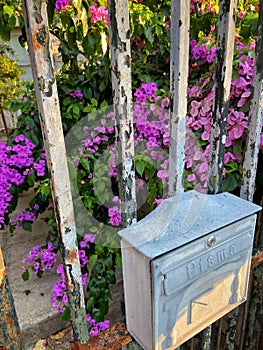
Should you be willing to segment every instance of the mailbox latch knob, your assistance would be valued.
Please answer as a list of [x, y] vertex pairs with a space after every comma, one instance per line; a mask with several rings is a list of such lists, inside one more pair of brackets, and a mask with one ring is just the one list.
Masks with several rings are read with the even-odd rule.
[[216, 241], [216, 237], [213, 235], [211, 235], [207, 240], [206, 244], [207, 244], [208, 247], [211, 247], [215, 245]]

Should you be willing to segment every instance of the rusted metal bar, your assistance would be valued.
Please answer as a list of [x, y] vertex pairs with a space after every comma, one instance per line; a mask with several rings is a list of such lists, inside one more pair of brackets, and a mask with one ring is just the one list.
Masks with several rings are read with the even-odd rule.
[[115, 117], [117, 148], [118, 146], [118, 159], [120, 175], [119, 182], [119, 190], [121, 202], [121, 208], [122, 226], [126, 227], [136, 222], [136, 203], [135, 180], [134, 149], [133, 121], [132, 106], [131, 69], [130, 30], [128, 4], [128, 0], [108, 0], [109, 21], [111, 64], [113, 99]]
[[217, 42], [217, 59], [215, 77], [215, 86], [213, 112], [211, 131], [210, 146], [209, 174], [208, 185], [208, 193], [221, 193], [224, 156], [224, 152], [226, 136], [226, 128], [228, 112], [230, 88], [231, 84], [232, 68], [234, 45], [235, 25], [237, 2], [236, 0], [221, 0], [220, 3], [219, 22]]
[[252, 88], [252, 96], [249, 114], [249, 121], [247, 139], [243, 165], [243, 176], [240, 196], [245, 199], [252, 201], [253, 199], [255, 185], [255, 181], [257, 169], [258, 155], [260, 140], [260, 134], [262, 129], [263, 115], [262, 117], [263, 101], [263, 93], [262, 89], [263, 73], [263, 27], [262, 23], [263, 19], [263, 3], [261, 0], [260, 4], [260, 8], [258, 26], [258, 35], [256, 45], [256, 50], [254, 72]]
[[56, 217], [58, 230], [62, 240], [62, 245], [64, 264], [66, 274], [72, 324], [76, 340], [84, 344], [88, 341], [88, 330], [86, 324], [86, 315], [80, 265], [79, 259], [71, 191], [61, 119], [60, 109], [50, 43], [47, 13], [47, 3], [44, 1], [23, 0], [25, 25], [27, 37], [30, 57], [41, 124], [47, 159], [47, 164], [51, 181], [54, 206]]
[[[252, 87], [252, 97], [250, 106], [248, 130], [243, 165], [243, 170], [242, 183], [240, 192], [240, 196], [246, 200], [253, 201], [258, 161], [258, 157], [260, 138], [262, 127], [263, 115], [262, 117], [263, 99], [262, 85], [263, 77], [263, 64], [262, 60], [263, 50], [263, 27], [262, 23], [263, 19], [263, 0], [261, 0], [258, 23], [258, 33], [256, 45], [254, 72]], [[250, 283], [249, 288], [249, 293], [254, 294], [250, 302], [246, 302], [243, 307], [244, 311], [243, 314], [239, 315], [239, 322], [241, 325], [241, 329], [237, 331], [236, 341], [237, 345], [240, 349], [244, 348], [247, 336], [251, 338], [248, 346], [249, 350], [255, 347], [256, 342], [260, 343], [260, 333], [262, 333], [262, 322], [257, 319], [258, 310], [262, 309], [262, 296], [261, 289], [258, 288], [258, 284]], [[263, 251], [257, 245], [258, 237], [255, 238], [255, 251], [257, 246], [257, 251], [252, 258], [251, 267], [251, 278], [253, 282], [258, 279], [257, 273], [262, 277], [263, 265]], [[251, 332], [248, 326], [247, 330], [248, 321], [248, 317], [255, 326], [255, 330]], [[258, 302], [254, 303], [255, 293], [258, 295]], [[258, 232], [261, 232], [260, 227]], [[248, 336], [246, 333], [248, 329]]]
[[7, 276], [5, 263], [2, 252], [1, 245], [0, 248], [0, 349], [5, 350], [19, 350], [23, 349], [21, 340], [21, 336], [13, 298], [11, 292]]
[[170, 137], [169, 160], [169, 195], [171, 196], [179, 192], [183, 192], [184, 188], [183, 183], [184, 161], [185, 152], [184, 150], [185, 144], [186, 124], [187, 102], [188, 63], [189, 59], [189, 37], [190, 15], [190, 0], [171, 0], [171, 38], [170, 61], [170, 98], [171, 104], [170, 111], [171, 115], [170, 126]]
[[258, 251], [254, 256], [253, 256], [251, 264], [251, 269], [253, 269], [257, 267], [258, 266], [263, 263], [263, 250]]
[[255, 350], [253, 349], [261, 350], [263, 345], [262, 331], [263, 319], [262, 307], [263, 303], [263, 292], [262, 294], [263, 286], [263, 263], [254, 268], [252, 281], [249, 291], [251, 294], [251, 298], [245, 303], [249, 305], [247, 314], [245, 314], [241, 337], [242, 337], [242, 342], [239, 342], [235, 349], [236, 350], [242, 349], [243, 350]]

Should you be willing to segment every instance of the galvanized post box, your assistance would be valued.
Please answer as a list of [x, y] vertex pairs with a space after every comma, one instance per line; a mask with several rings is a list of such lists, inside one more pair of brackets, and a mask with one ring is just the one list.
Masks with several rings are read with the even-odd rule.
[[195, 191], [190, 191], [167, 199], [150, 214], [138, 223], [120, 231], [122, 252], [126, 314], [127, 329], [145, 350], [173, 350], [184, 342], [246, 300], [256, 214], [261, 208], [254, 204], [228, 193], [212, 195], [201, 194]]

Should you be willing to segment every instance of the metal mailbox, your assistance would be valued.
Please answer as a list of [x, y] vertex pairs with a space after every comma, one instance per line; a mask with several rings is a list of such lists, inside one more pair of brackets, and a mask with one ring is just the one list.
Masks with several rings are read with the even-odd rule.
[[201, 194], [195, 191], [190, 191], [167, 199], [150, 214], [138, 223], [120, 231], [122, 252], [126, 314], [127, 326], [128, 330], [144, 349], [151, 350], [173, 350], [209, 325], [246, 300], [256, 215], [261, 208], [254, 204], [228, 193], [212, 195]]

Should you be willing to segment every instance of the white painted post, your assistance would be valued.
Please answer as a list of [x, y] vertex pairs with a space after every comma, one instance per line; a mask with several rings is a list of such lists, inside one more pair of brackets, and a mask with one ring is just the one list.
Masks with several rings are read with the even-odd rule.
[[58, 230], [62, 240], [62, 244], [64, 264], [66, 274], [72, 324], [76, 339], [82, 344], [86, 344], [88, 340], [88, 329], [86, 325], [86, 315], [80, 265], [79, 258], [73, 207], [67, 163], [58, 96], [52, 56], [50, 45], [50, 40], [47, 13], [47, 2], [43, 1], [23, 0], [25, 25], [29, 49], [31, 65], [33, 74], [40, 118], [46, 153], [47, 159], [47, 164], [50, 175], [55, 213], [56, 215]]
[[260, 140], [260, 134], [262, 129], [263, 117], [263, 84], [262, 86], [263, 78], [263, 24], [263, 0], [260, 3], [260, 8], [258, 24], [258, 34], [256, 46], [256, 51], [252, 91], [252, 97], [249, 114], [249, 120], [247, 140], [243, 164], [243, 183], [242, 183], [240, 196], [252, 202], [254, 193], [258, 159], [258, 155]]
[[209, 176], [208, 185], [208, 193], [220, 193], [222, 186], [222, 179], [224, 160], [224, 152], [226, 137], [226, 130], [231, 82], [232, 74], [232, 67], [234, 48], [235, 22], [237, 5], [237, 0], [221, 0], [220, 3], [219, 22], [217, 42], [217, 59], [215, 77], [215, 87], [213, 113], [210, 142]]
[[136, 202], [135, 179], [134, 148], [133, 120], [132, 107], [131, 66], [130, 33], [128, 0], [108, 0], [109, 22], [110, 42], [112, 80], [113, 98], [115, 119], [116, 131], [116, 137], [118, 149], [118, 159], [120, 176], [119, 179], [119, 190], [121, 202], [122, 227], [126, 227], [136, 222]]
[[187, 90], [189, 63], [189, 38], [190, 16], [190, 0], [171, 0], [171, 38], [170, 61], [170, 96], [171, 104], [170, 111], [171, 115], [170, 120], [170, 136], [169, 159], [169, 196], [172, 196], [176, 193], [183, 192], [184, 188], [183, 181], [184, 164], [185, 150], [186, 117], [187, 109]]

